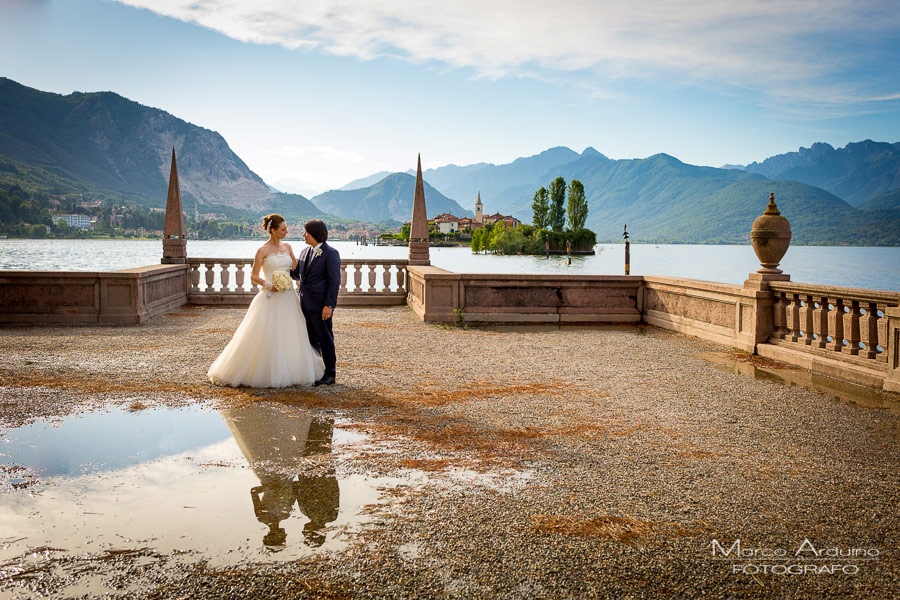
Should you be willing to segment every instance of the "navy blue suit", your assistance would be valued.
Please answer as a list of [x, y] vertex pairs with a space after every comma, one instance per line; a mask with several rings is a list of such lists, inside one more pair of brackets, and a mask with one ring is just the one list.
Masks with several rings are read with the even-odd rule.
[[322, 243], [317, 252], [311, 258], [308, 266], [306, 266], [308, 256], [315, 251], [308, 244], [298, 259], [297, 267], [289, 272], [292, 278], [300, 281], [299, 289], [302, 311], [304, 315], [311, 344], [323, 358], [325, 366], [325, 376], [335, 376], [336, 357], [332, 324], [332, 319], [322, 320], [322, 311], [325, 306], [335, 308], [341, 280], [340, 257], [338, 251], [326, 243]]

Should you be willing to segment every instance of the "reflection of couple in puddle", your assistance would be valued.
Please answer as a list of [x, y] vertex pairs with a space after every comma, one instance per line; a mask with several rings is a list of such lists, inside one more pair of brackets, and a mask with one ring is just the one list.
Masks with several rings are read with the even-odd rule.
[[[331, 451], [333, 421], [302, 415], [286, 414], [273, 405], [251, 405], [246, 407], [226, 409], [222, 411], [238, 445], [260, 481], [260, 485], [251, 489], [252, 502], [257, 519], [270, 528], [263, 538], [263, 544], [274, 551], [285, 548], [287, 534], [279, 524], [290, 517], [295, 502], [309, 521], [304, 527], [303, 533], [307, 546], [318, 547], [325, 543], [324, 527], [337, 518], [339, 509], [339, 488], [334, 469], [325, 456]], [[298, 467], [302, 469], [303, 458], [321, 455], [324, 461], [315, 461], [316, 475], [296, 474]]]

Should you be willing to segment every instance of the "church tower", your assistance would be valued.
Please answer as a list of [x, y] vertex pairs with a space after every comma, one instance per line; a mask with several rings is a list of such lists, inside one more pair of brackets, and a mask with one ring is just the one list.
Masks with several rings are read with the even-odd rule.
[[479, 223], [483, 223], [483, 207], [480, 196], [480, 190], [478, 196], [475, 207], [475, 222]]

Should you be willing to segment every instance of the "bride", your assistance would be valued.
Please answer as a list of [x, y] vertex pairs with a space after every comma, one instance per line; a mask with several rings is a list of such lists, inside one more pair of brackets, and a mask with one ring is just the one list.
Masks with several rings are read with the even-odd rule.
[[[269, 234], [269, 240], [258, 249], [253, 262], [251, 280], [262, 288], [252, 301], [242, 321], [229, 343], [209, 368], [207, 375], [211, 382], [218, 385], [278, 388], [295, 385], [310, 385], [324, 375], [324, 361], [313, 349], [309, 341], [305, 320], [301, 310], [300, 299], [292, 284], [286, 289], [279, 291], [278, 281], [285, 279], [287, 272], [298, 264], [290, 245], [282, 241], [288, 234], [287, 224], [281, 215], [271, 214], [263, 218], [263, 227]], [[286, 274], [276, 278], [275, 273], [280, 271]]]

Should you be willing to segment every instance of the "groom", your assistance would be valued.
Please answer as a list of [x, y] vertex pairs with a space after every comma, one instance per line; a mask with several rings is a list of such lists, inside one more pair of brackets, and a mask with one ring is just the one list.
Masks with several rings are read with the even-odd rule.
[[327, 227], [323, 221], [315, 219], [307, 222], [304, 226], [304, 239], [308, 246], [301, 254], [296, 267], [290, 271], [291, 278], [300, 281], [299, 290], [301, 298], [301, 306], [306, 322], [310, 342], [314, 349], [322, 356], [325, 366], [324, 376], [313, 385], [331, 385], [335, 383], [336, 369], [336, 358], [332, 322], [332, 316], [337, 300], [341, 280], [340, 257], [338, 251], [325, 243], [328, 236]]

